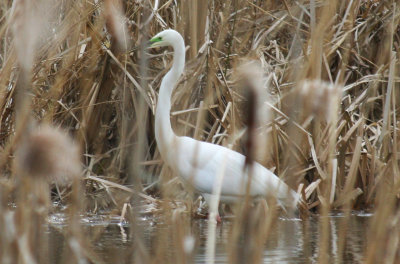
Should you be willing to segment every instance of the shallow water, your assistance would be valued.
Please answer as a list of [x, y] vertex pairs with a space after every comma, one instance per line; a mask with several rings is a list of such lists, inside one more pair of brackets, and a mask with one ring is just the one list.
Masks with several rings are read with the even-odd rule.
[[[263, 263], [315, 263], [318, 257], [319, 239], [319, 218], [314, 216], [303, 222], [296, 219], [278, 219], [268, 237], [263, 253]], [[133, 240], [130, 234], [130, 225], [126, 223], [120, 224], [118, 217], [101, 216], [83, 217], [82, 222], [84, 229], [85, 238], [90, 241], [92, 258], [99, 263], [132, 263], [133, 249]], [[167, 244], [173, 241], [174, 231], [173, 227], [165, 223], [159, 224], [154, 218], [142, 218], [137, 224], [144, 241], [144, 246], [150, 253], [151, 257], [154, 257], [155, 252], [164, 251], [164, 263], [168, 263], [174, 260], [173, 251], [173, 246]], [[344, 256], [344, 263], [361, 263], [365, 249], [367, 225], [371, 214], [353, 213], [349, 218]], [[49, 234], [50, 253], [51, 263], [60, 263], [65, 257], [65, 246], [66, 242], [64, 235], [66, 227], [64, 218], [62, 214], [55, 214], [50, 217]], [[205, 259], [207, 231], [207, 219], [195, 219], [184, 228], [189, 235], [189, 242], [194, 242], [194, 253], [190, 258], [195, 263], [204, 263]], [[227, 245], [233, 221], [228, 219], [217, 226], [216, 241], [215, 263], [227, 263]], [[329, 216], [330, 230], [330, 262], [334, 262], [337, 255], [337, 248], [339, 224], [344, 217], [339, 214]]]

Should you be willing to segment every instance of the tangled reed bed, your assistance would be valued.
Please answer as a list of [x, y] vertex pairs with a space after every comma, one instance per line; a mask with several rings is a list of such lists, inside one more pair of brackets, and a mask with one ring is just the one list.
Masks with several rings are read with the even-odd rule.
[[[162, 1], [67, 1], [3, 1], [0, 5], [0, 161], [2, 177], [2, 212], [20, 189], [13, 164], [15, 151], [26, 135], [40, 123], [64, 128], [81, 148], [86, 206], [82, 209], [94, 212], [100, 208], [122, 208], [125, 203], [144, 199], [151, 203], [159, 203], [163, 213], [171, 211], [171, 204], [162, 202], [168, 199], [186, 201], [194, 196], [192, 191], [185, 191], [176, 177], [162, 162], [154, 140], [154, 114], [159, 84], [169, 65], [171, 56], [168, 50], [161, 54], [146, 49], [146, 40], [164, 28], [174, 28], [184, 36], [187, 47], [186, 70], [173, 96], [172, 124], [177, 133], [217, 144], [229, 144], [237, 151], [245, 153], [246, 93], [237, 70], [250, 61], [257, 61], [264, 72], [263, 82], [269, 94], [269, 118], [257, 127], [258, 139], [268, 139], [256, 151], [256, 160], [274, 171], [291, 186], [302, 193], [310, 211], [326, 215], [333, 209], [343, 210], [347, 216], [352, 209], [374, 211], [369, 232], [370, 236], [365, 262], [374, 264], [376, 260], [396, 261], [399, 257], [397, 237], [399, 233], [397, 204], [400, 190], [398, 154], [399, 56], [400, 26], [399, 6], [395, 2], [366, 0], [360, 1]], [[325, 264], [329, 243], [329, 222], [321, 220], [321, 238], [319, 261]], [[187, 215], [182, 216], [175, 211], [196, 211], [197, 203], [185, 202], [185, 206], [173, 208], [173, 224], [188, 221]], [[264, 242], [276, 214], [267, 214], [267, 225], [256, 236]], [[235, 227], [237, 239], [245, 224], [259, 228], [260, 222], [240, 219]], [[338, 242], [339, 257], [346, 242], [343, 235]], [[236, 255], [232, 244], [231, 261], [244, 261]], [[256, 262], [258, 246], [248, 258]], [[136, 257], [151, 258], [139, 249]], [[65, 192], [58, 190], [58, 197], [63, 201]], [[341, 231], [345, 233], [347, 224], [344, 219]], [[81, 191], [71, 201], [82, 199]], [[390, 241], [391, 247], [385, 247], [383, 241]], [[59, 159], [65, 159], [64, 153], [59, 153]]]

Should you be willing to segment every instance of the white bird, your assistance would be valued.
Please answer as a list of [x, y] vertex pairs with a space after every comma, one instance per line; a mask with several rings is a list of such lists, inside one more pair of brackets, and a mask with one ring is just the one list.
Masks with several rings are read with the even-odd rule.
[[[155, 135], [157, 144], [163, 160], [187, 183], [191, 184], [204, 198], [209, 205], [222, 163], [225, 163], [220, 192], [220, 201], [224, 203], [231, 203], [246, 195], [246, 186], [249, 179], [248, 170], [244, 170], [246, 156], [228, 148], [218, 145], [196, 140], [189, 137], [175, 135], [172, 129], [170, 120], [171, 98], [172, 93], [184, 69], [185, 59], [185, 47], [183, 37], [175, 30], [167, 29], [154, 36], [150, 41], [151, 47], [172, 46], [174, 54], [172, 67], [163, 79], [161, 83], [155, 117]], [[275, 197], [278, 203], [284, 208], [295, 208], [301, 197], [290, 188], [272, 172], [258, 163], [254, 162], [250, 179], [249, 196]]]

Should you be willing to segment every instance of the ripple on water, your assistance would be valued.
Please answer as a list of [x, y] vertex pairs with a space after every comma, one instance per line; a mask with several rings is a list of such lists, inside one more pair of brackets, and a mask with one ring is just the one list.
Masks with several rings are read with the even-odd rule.
[[[295, 218], [278, 218], [270, 232], [264, 248], [263, 263], [308, 263], [317, 261], [320, 235], [319, 217], [314, 216], [305, 221]], [[131, 236], [131, 227], [129, 223], [120, 219], [117, 215], [91, 215], [80, 218], [86, 239], [91, 242], [93, 250], [104, 263], [124, 263], [132, 257], [133, 247], [133, 240]], [[155, 218], [146, 216], [139, 219], [136, 224], [137, 230], [143, 238], [144, 245], [150, 253], [163, 249], [172, 260], [174, 255], [173, 238], [176, 228]], [[361, 212], [353, 212], [347, 221], [348, 226], [346, 235], [345, 256], [345, 263], [361, 262], [366, 244], [366, 229], [371, 213]], [[206, 244], [208, 223], [206, 219], [194, 219], [181, 228], [193, 238], [194, 252], [193, 259], [195, 263], [204, 263], [205, 259]], [[226, 263], [228, 259], [227, 246], [229, 242], [234, 219], [230, 219], [217, 226], [216, 235], [215, 263]], [[68, 220], [65, 214], [56, 213], [49, 216], [49, 231], [53, 241], [52, 245], [55, 249], [60, 251], [65, 244], [63, 231], [66, 227]], [[329, 225], [331, 241], [329, 246], [331, 260], [335, 259], [337, 255], [338, 234], [344, 214], [337, 213], [329, 216]]]

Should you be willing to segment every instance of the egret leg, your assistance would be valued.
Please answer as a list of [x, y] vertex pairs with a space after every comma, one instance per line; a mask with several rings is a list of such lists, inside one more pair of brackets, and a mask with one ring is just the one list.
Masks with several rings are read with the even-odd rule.
[[[217, 223], [221, 223], [222, 221], [222, 219], [220, 215], [222, 214], [219, 213], [223, 212], [221, 203], [219, 203], [217, 212], [216, 217], [216, 219]], [[209, 211], [210, 209], [211, 202], [212, 196], [212, 195], [204, 193], [202, 195], [204, 198], [209, 208]], [[210, 210], [209, 212], [210, 214]], [[223, 216], [223, 214], [221, 215]]]

